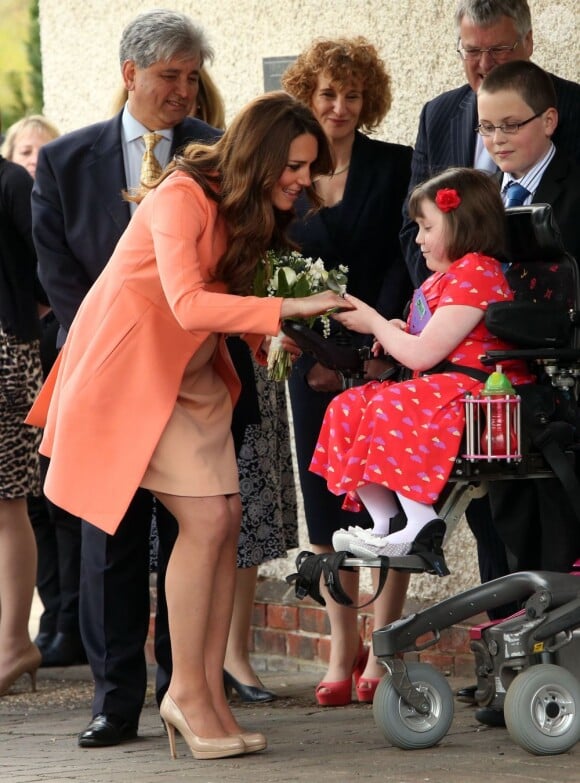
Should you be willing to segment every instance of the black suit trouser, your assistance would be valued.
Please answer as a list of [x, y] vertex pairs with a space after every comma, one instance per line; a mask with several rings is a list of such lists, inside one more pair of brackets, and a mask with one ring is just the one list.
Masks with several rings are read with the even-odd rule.
[[494, 524], [506, 548], [510, 572], [526, 570], [543, 570], [565, 572], [570, 570], [574, 562], [580, 555], [580, 523], [576, 518], [562, 485], [556, 477], [543, 479], [493, 482], [490, 487], [490, 498]]
[[[87, 522], [82, 522], [82, 543], [80, 597], [80, 620], [81, 634], [95, 683], [93, 714], [113, 713], [134, 724], [138, 723], [147, 688], [147, 669], [144, 649], [150, 622], [150, 533], [153, 510], [153, 497], [147, 490], [139, 488], [113, 537]], [[177, 534], [177, 525], [174, 518], [157, 503], [160, 571], [164, 580], [166, 564]], [[166, 608], [156, 614], [155, 633], [166, 641], [156, 646], [159, 666], [158, 681], [165, 691], [170, 675], [171, 658]]]

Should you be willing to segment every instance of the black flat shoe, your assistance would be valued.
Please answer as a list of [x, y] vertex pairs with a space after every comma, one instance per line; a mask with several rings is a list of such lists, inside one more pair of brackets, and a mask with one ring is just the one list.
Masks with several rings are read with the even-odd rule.
[[475, 710], [475, 718], [480, 723], [492, 727], [506, 727], [503, 709], [495, 709], [488, 707], [483, 707]]
[[231, 695], [232, 691], [236, 691], [241, 701], [247, 703], [271, 702], [277, 698], [276, 694], [264, 688], [244, 684], [239, 682], [228, 672], [225, 669], [223, 673], [224, 681], [224, 686], [228, 699]]
[[476, 700], [475, 695], [477, 688], [477, 684], [458, 689], [455, 694], [456, 699], [461, 702], [472, 705], [477, 704]]
[[95, 716], [91, 721], [86, 729], [78, 737], [78, 745], [81, 747], [104, 747], [117, 745], [136, 738], [137, 736], [137, 726], [127, 722], [118, 715], [101, 713]]
[[57, 632], [50, 645], [42, 650], [42, 660], [41, 667], [60, 667], [85, 664], [87, 660], [86, 654], [79, 634], [73, 633], [69, 633]]

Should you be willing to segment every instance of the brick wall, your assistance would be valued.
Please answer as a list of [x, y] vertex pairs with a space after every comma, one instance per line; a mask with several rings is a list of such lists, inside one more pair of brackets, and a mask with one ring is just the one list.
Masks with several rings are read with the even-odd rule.
[[[320, 665], [321, 669], [328, 660], [330, 648], [329, 625], [325, 609], [311, 599], [297, 600], [294, 595], [294, 589], [281, 579], [263, 578], [258, 581], [252, 621], [250, 647], [259, 668], [272, 670], [295, 669], [305, 666]], [[474, 660], [469, 648], [469, 627], [485, 620], [480, 616], [442, 631], [440, 641], [435, 645], [420, 653], [407, 653], [406, 660], [421, 661], [432, 664], [446, 675], [464, 677], [474, 677]], [[360, 633], [366, 642], [370, 644], [373, 627], [372, 615], [366, 608], [359, 612]], [[152, 635], [154, 624], [155, 587], [151, 584], [152, 606], [150, 632], [146, 647], [148, 663], [154, 663]], [[405, 615], [422, 608], [416, 601], [411, 601], [405, 608]]]

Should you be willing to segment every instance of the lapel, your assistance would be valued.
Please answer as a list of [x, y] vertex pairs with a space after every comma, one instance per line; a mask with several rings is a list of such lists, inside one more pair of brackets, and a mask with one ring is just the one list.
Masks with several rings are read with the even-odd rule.
[[568, 175], [569, 170], [566, 157], [557, 150], [552, 160], [546, 169], [543, 175], [537, 190], [533, 198], [533, 202], [553, 204], [557, 202]]
[[184, 146], [191, 141], [194, 135], [192, 130], [185, 121], [175, 126], [173, 132], [173, 137], [171, 149], [171, 154], [173, 155], [181, 151]]
[[312, 219], [314, 225], [318, 224], [320, 231], [324, 237], [324, 241], [332, 248], [333, 255], [347, 266], [351, 255], [350, 247], [355, 244], [358, 231], [359, 219], [367, 201], [367, 196], [378, 174], [375, 164], [373, 167], [372, 144], [368, 138], [357, 130], [351, 156], [351, 164], [342, 200], [332, 208], [334, 217], [339, 214], [339, 221], [333, 219], [330, 227], [328, 223], [326, 210], [322, 210], [314, 215]]
[[130, 210], [128, 202], [123, 200], [122, 193], [126, 183], [121, 138], [121, 112], [112, 119], [104, 124], [88, 153], [87, 167], [105, 211], [109, 214], [119, 232], [123, 232], [130, 220]]
[[452, 165], [467, 167], [472, 167], [475, 153], [475, 134], [474, 129], [477, 124], [477, 114], [476, 95], [469, 85], [466, 85], [467, 91], [457, 107], [457, 111], [450, 121], [450, 149], [454, 152]]
[[351, 166], [345, 187], [343, 198], [340, 203], [341, 217], [341, 234], [348, 237], [355, 233], [359, 220], [360, 215], [367, 201], [367, 197], [379, 173], [373, 165], [373, 144], [365, 135], [356, 131], [351, 157]]

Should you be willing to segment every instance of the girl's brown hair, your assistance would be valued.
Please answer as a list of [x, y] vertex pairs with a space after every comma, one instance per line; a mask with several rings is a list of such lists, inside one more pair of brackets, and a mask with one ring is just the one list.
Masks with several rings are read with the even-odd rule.
[[392, 101], [390, 77], [387, 72], [383, 60], [379, 58], [376, 48], [366, 39], [360, 36], [352, 38], [339, 38], [335, 40], [318, 40], [298, 56], [294, 62], [285, 72], [282, 77], [282, 85], [285, 90], [306, 105], [311, 106], [314, 93], [317, 87], [319, 75], [327, 74], [333, 83], [343, 87], [354, 78], [360, 80], [363, 86], [363, 105], [359, 120], [359, 128], [366, 132], [370, 132], [377, 127], [389, 111]]
[[459, 197], [460, 203], [456, 208], [444, 213], [446, 221], [447, 253], [450, 260], [455, 261], [470, 252], [477, 252], [496, 258], [503, 259], [507, 257], [507, 236], [505, 211], [498, 183], [486, 173], [471, 168], [450, 168], [416, 187], [411, 194], [409, 201], [409, 215], [414, 220], [423, 216], [422, 205], [426, 199], [436, 204], [437, 191], [444, 189], [454, 189]]
[[[215, 279], [226, 283], [231, 293], [246, 294], [251, 292], [256, 266], [266, 250], [293, 246], [284, 233], [295, 212], [277, 210], [271, 200], [272, 191], [288, 163], [290, 145], [299, 135], [308, 134], [317, 138], [318, 154], [311, 167], [311, 177], [332, 171], [332, 158], [324, 132], [309, 108], [282, 91], [264, 94], [248, 104], [234, 119], [224, 134], [214, 145], [190, 144], [166, 169], [159, 182], [175, 170], [185, 171], [197, 181], [208, 197], [218, 202], [228, 229], [228, 245], [215, 270]], [[316, 209], [322, 204], [311, 184], [304, 191]]]

